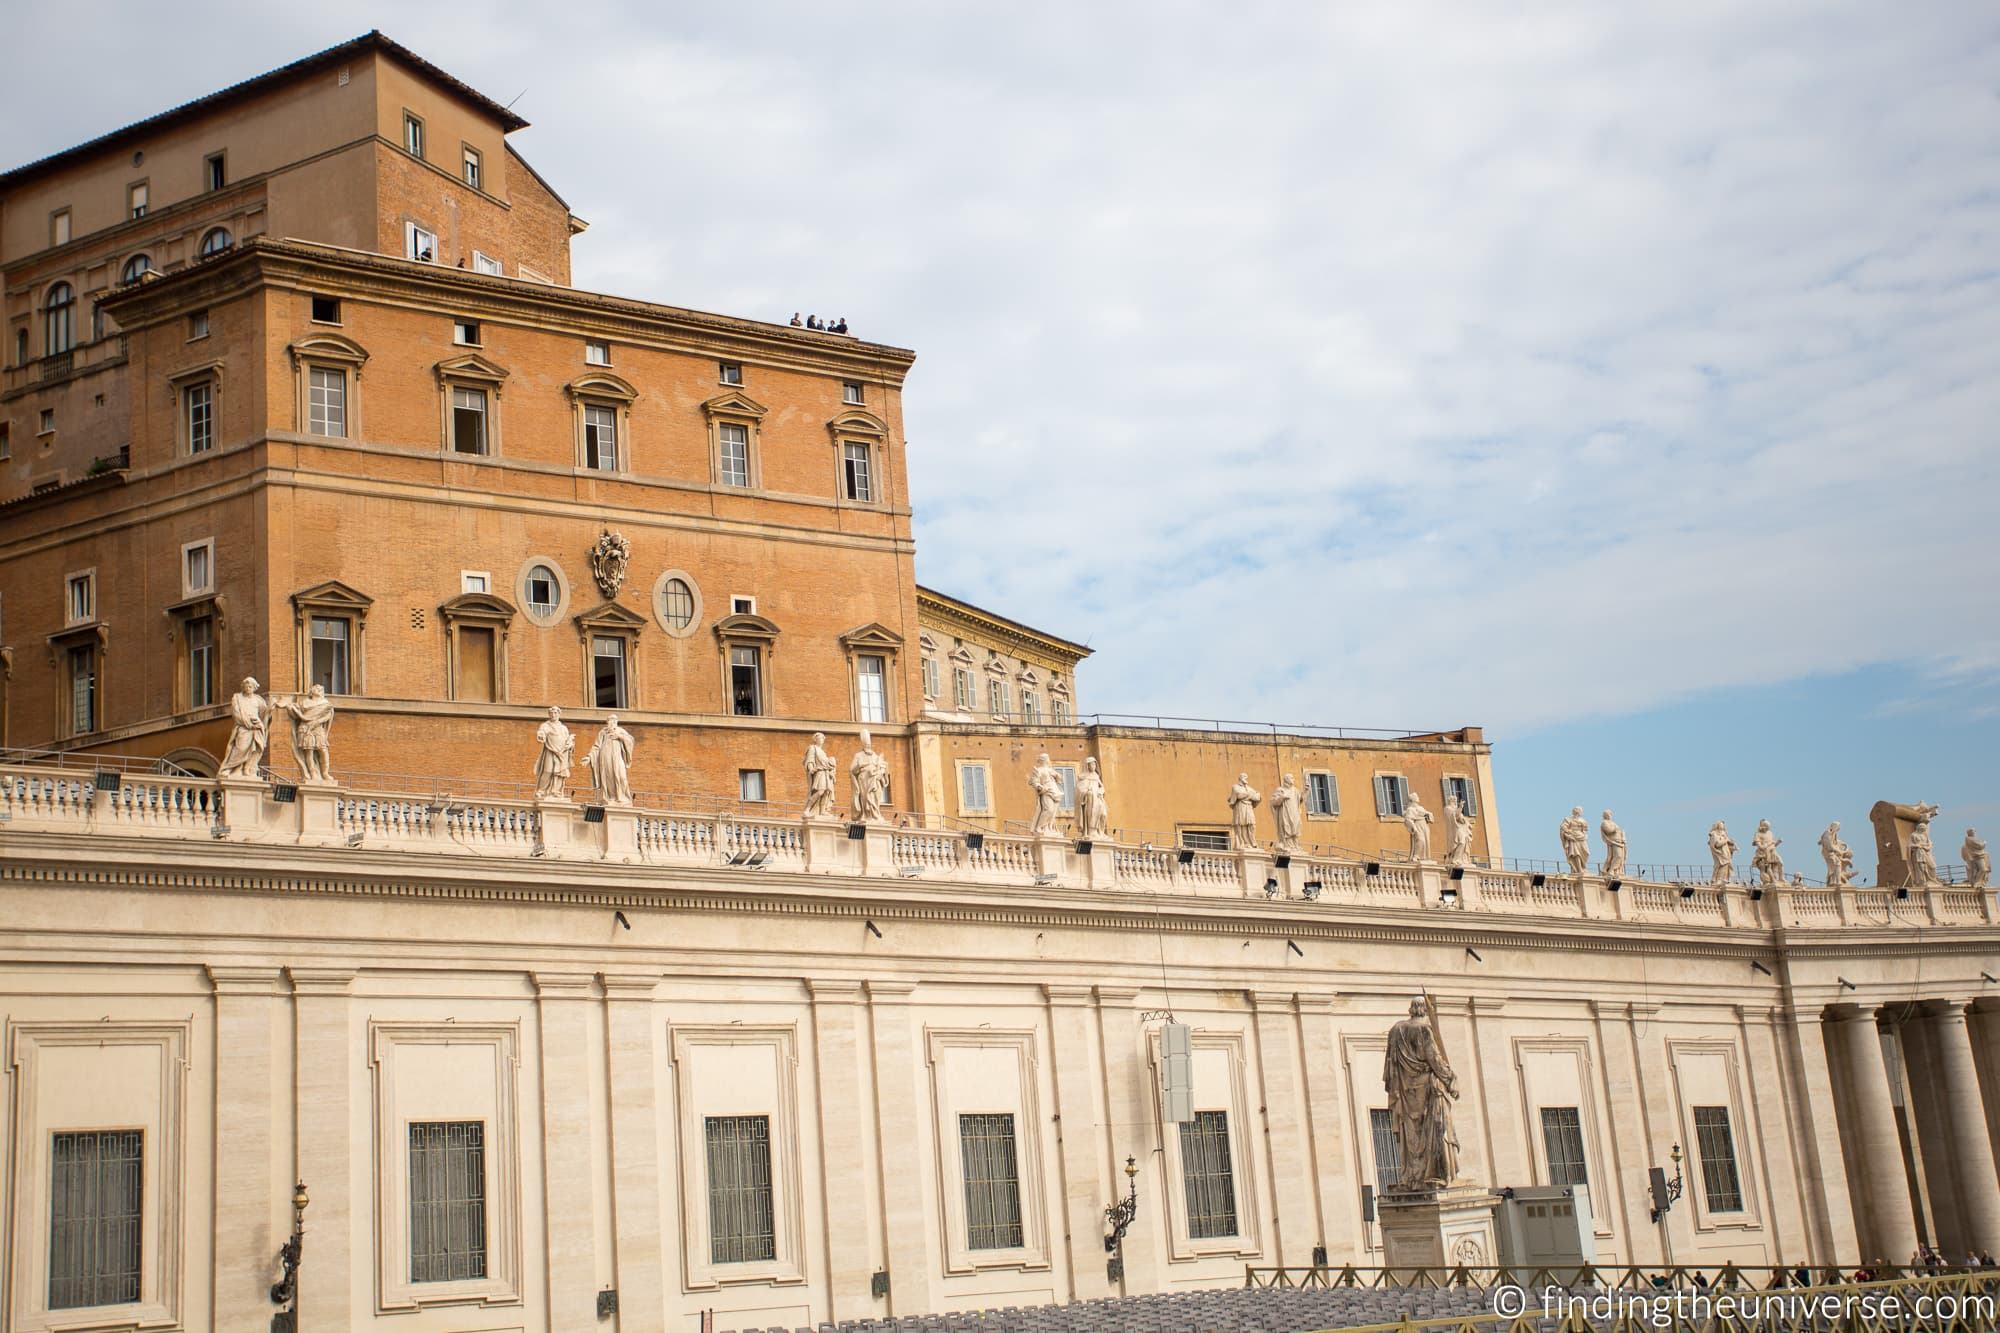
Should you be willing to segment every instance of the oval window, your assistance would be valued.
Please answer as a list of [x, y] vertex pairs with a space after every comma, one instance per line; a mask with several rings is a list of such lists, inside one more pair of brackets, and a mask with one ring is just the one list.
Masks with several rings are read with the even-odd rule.
[[555, 571], [545, 564], [537, 563], [528, 570], [525, 580], [526, 598], [530, 612], [539, 618], [548, 618], [555, 614], [561, 599], [560, 584]]
[[669, 578], [662, 589], [660, 601], [662, 615], [670, 627], [684, 630], [694, 618], [694, 600], [692, 590], [686, 582], [678, 578]]

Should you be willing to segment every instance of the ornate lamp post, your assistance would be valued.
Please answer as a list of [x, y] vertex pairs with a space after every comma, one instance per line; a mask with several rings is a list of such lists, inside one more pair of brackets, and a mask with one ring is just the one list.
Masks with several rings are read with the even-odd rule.
[[1653, 1199], [1650, 1219], [1657, 1224], [1661, 1218], [1682, 1195], [1684, 1182], [1681, 1166], [1683, 1149], [1676, 1142], [1672, 1147], [1670, 1157], [1674, 1173], [1670, 1179], [1662, 1168], [1652, 1167], [1650, 1182]]
[[1135, 1158], [1128, 1155], [1124, 1168], [1128, 1181], [1128, 1197], [1107, 1208], [1104, 1214], [1112, 1229], [1105, 1239], [1105, 1248], [1112, 1256], [1107, 1263], [1107, 1279], [1112, 1282], [1123, 1281], [1122, 1239], [1135, 1219], [1137, 1206], [1136, 1193], [1136, 1176], [1138, 1172]]
[[279, 1256], [283, 1269], [283, 1277], [271, 1286], [270, 1295], [273, 1302], [286, 1308], [273, 1315], [271, 1323], [272, 1333], [297, 1333], [298, 1324], [297, 1275], [302, 1255], [303, 1231], [303, 1214], [309, 1202], [306, 1188], [301, 1180], [296, 1186], [291, 1200], [294, 1211], [294, 1224], [291, 1235], [281, 1248]]

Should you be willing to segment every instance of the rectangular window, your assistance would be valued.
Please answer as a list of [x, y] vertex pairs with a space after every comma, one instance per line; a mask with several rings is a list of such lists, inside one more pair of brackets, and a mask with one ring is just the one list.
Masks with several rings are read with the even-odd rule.
[[208, 541], [183, 547], [184, 584], [183, 596], [192, 596], [213, 591], [213, 547]]
[[962, 814], [990, 814], [989, 777], [989, 767], [983, 763], [961, 763], [959, 767], [960, 805]]
[[495, 701], [497, 697], [496, 684], [498, 677], [495, 658], [495, 630], [489, 626], [463, 626], [457, 630], [455, 658], [457, 673], [453, 699], [465, 701]]
[[134, 219], [145, 217], [149, 207], [149, 183], [139, 182], [128, 186], [128, 216]]
[[481, 331], [478, 321], [467, 319], [456, 319], [454, 323], [454, 343], [458, 345], [477, 346], [481, 345]]
[[863, 392], [863, 386], [857, 382], [843, 382], [843, 402], [850, 405], [860, 405], [864, 403]]
[[858, 720], [865, 722], [887, 722], [885, 660], [881, 655], [864, 655], [857, 656], [857, 692]]
[[966, 1204], [967, 1249], [978, 1250], [1019, 1248], [1023, 1242], [1014, 1118], [1011, 1113], [993, 1114], [961, 1114], [959, 1121]]
[[769, 1261], [775, 1259], [775, 1234], [769, 1124], [769, 1117], [764, 1115], [706, 1116], [704, 1123], [708, 1181], [711, 1262], [718, 1264]]
[[1338, 815], [1338, 795], [1332, 773], [1307, 771], [1306, 776], [1306, 808], [1308, 814], [1331, 817]]
[[487, 393], [480, 389], [454, 388], [452, 392], [452, 439], [454, 452], [483, 456], [487, 447]]
[[969, 711], [975, 707], [975, 693], [974, 678], [970, 670], [958, 666], [954, 671], [954, 690], [955, 706], [962, 711]]
[[128, 1304], [140, 1300], [143, 1160], [142, 1131], [56, 1132], [51, 1139], [51, 1167], [48, 1307], [52, 1310]]
[[1693, 1111], [1702, 1170], [1706, 1207], [1710, 1213], [1742, 1212], [1744, 1207], [1728, 1107], [1694, 1107]]
[[1550, 1185], [1564, 1187], [1589, 1183], [1578, 1107], [1544, 1107], [1540, 1114]]
[[1180, 846], [1185, 849], [1201, 851], [1229, 851], [1231, 844], [1231, 834], [1223, 829], [1199, 828], [1182, 828], [1179, 833]]
[[212, 386], [207, 383], [188, 384], [183, 391], [183, 402], [186, 435], [190, 455], [209, 451], [214, 445]]
[[406, 111], [404, 117], [404, 147], [409, 154], [420, 159], [425, 157], [425, 126], [421, 119]]
[[1041, 721], [1041, 707], [1038, 692], [1032, 689], [1024, 688], [1021, 695], [1023, 719], [1028, 725], [1038, 725]]
[[719, 380], [721, 384], [740, 387], [743, 383], [743, 372], [741, 364], [725, 361], [718, 364]]
[[212, 191], [223, 189], [227, 183], [226, 160], [226, 153], [219, 152], [208, 156], [204, 160], [204, 176], [207, 190]]
[[989, 684], [989, 711], [995, 720], [1006, 720], [1010, 713], [1009, 685], [1003, 680], [991, 680]]
[[924, 655], [920, 660], [923, 692], [927, 700], [937, 699], [940, 691], [939, 667], [936, 658]]
[[756, 647], [733, 646], [729, 649], [731, 704], [731, 711], [736, 715], [752, 716], [762, 714], [759, 652]]
[[756, 613], [756, 607], [755, 598], [749, 596], [731, 595], [731, 615], [751, 615]]
[[462, 571], [461, 576], [462, 593], [488, 593], [491, 589], [490, 573], [482, 571]]
[[72, 216], [69, 210], [65, 209], [51, 214], [50, 235], [51, 246], [61, 246], [70, 242], [72, 235]]
[[187, 337], [190, 342], [208, 337], [210, 333], [210, 319], [208, 310], [200, 310], [190, 314], [187, 321], [188, 329]]
[[38, 422], [39, 435], [51, 435], [55, 429], [55, 413], [53, 408], [42, 408], [39, 413]]
[[466, 146], [462, 151], [462, 170], [465, 183], [476, 190], [482, 188], [483, 166], [481, 155], [478, 151]]
[[412, 1122], [409, 1129], [410, 1278], [413, 1283], [477, 1280], [487, 1277], [483, 1121], [462, 1122]]
[[345, 694], [349, 692], [350, 664], [350, 621], [343, 617], [312, 617], [310, 625], [310, 655], [311, 683], [318, 683], [328, 694]]
[[596, 366], [611, 366], [611, 347], [608, 341], [591, 339], [585, 342], [585, 364]]
[[66, 611], [68, 624], [86, 623], [94, 618], [94, 572], [69, 576], [67, 582]]
[[739, 799], [746, 802], [764, 802], [766, 798], [765, 771], [760, 769], [741, 769], [739, 773]]
[[0, 462], [11, 458], [10, 422], [0, 420]]
[[1061, 780], [1063, 788], [1060, 807], [1064, 812], [1074, 812], [1076, 805], [1076, 770], [1075, 765], [1055, 765], [1055, 771]]
[[1378, 817], [1401, 817], [1408, 803], [1408, 782], [1402, 775], [1376, 774], [1375, 780]]
[[849, 441], [843, 445], [843, 476], [846, 499], [864, 503], [872, 503], [874, 487], [872, 478], [870, 448], [864, 443]]
[[311, 433], [325, 437], [342, 438], [346, 437], [346, 372], [339, 368], [312, 367], [309, 371], [308, 425]]
[[1443, 780], [1443, 793], [1446, 798], [1457, 798], [1462, 811], [1468, 815], [1478, 815], [1476, 790], [1470, 779], [1462, 776], [1445, 776]]
[[748, 429], [745, 425], [725, 423], [718, 425], [719, 439], [721, 482], [726, 485], [747, 488], [750, 484], [748, 461]]
[[586, 404], [583, 410], [583, 421], [586, 468], [615, 472], [618, 468], [617, 420], [614, 408], [599, 404]]
[[311, 301], [311, 319], [315, 322], [337, 324], [341, 322], [340, 302], [338, 298], [326, 296], [312, 296]]
[[94, 645], [82, 645], [68, 649], [65, 658], [69, 704], [68, 730], [70, 735], [83, 735], [97, 730], [97, 651]]
[[184, 627], [188, 680], [188, 707], [193, 708], [207, 707], [216, 701], [214, 627], [212, 618], [204, 616], [187, 619]]
[[1400, 1180], [1402, 1170], [1400, 1145], [1394, 1133], [1392, 1114], [1388, 1109], [1371, 1109], [1369, 1113], [1377, 1192], [1391, 1188]]
[[406, 242], [406, 258], [423, 262], [434, 262], [436, 251], [436, 237], [433, 232], [413, 222], [405, 222]]
[[476, 249], [473, 252], [473, 268], [475, 272], [486, 275], [497, 276], [504, 276], [504, 266], [501, 260]]
[[1063, 726], [1070, 724], [1070, 711], [1068, 703], [1060, 698], [1053, 702], [1053, 718], [1055, 725]]
[[1221, 1111], [1196, 1112], [1193, 1121], [1180, 1124], [1182, 1166], [1189, 1235], [1195, 1239], [1237, 1236], [1238, 1232], [1233, 1177], [1226, 1113]]
[[602, 708], [627, 708], [627, 673], [626, 640], [620, 637], [599, 635], [592, 637], [593, 680], [593, 699], [595, 706]]

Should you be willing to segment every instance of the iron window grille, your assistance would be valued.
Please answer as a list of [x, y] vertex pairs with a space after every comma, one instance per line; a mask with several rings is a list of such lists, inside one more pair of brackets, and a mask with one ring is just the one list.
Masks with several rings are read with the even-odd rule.
[[1701, 1161], [1706, 1207], [1710, 1213], [1742, 1212], [1744, 1206], [1729, 1114], [1727, 1107], [1694, 1107], [1693, 1111], [1697, 1135], [1697, 1146]]
[[711, 1261], [718, 1264], [775, 1260], [775, 1234], [768, 1115], [705, 1117]]
[[140, 1299], [143, 1160], [143, 1131], [54, 1133], [51, 1149], [51, 1216], [48, 1303], [50, 1309], [72, 1309], [133, 1303]]
[[1540, 1114], [1550, 1185], [1564, 1187], [1589, 1184], [1579, 1109], [1574, 1107], [1544, 1107]]
[[1195, 1239], [1230, 1237], [1239, 1234], [1226, 1111], [1198, 1111], [1192, 1121], [1180, 1124], [1181, 1156], [1189, 1236]]
[[483, 1121], [412, 1123], [409, 1128], [411, 1282], [415, 1283], [473, 1280], [486, 1278], [486, 1242], [483, 1158]]
[[979, 1250], [1020, 1248], [1023, 1242], [1014, 1118], [1011, 1113], [992, 1114], [962, 1114], [959, 1118], [966, 1210], [968, 1249]]

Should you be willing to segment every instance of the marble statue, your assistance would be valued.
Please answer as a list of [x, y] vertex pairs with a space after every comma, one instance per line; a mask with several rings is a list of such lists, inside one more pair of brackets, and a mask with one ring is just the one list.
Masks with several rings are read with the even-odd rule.
[[1261, 801], [1261, 794], [1248, 783], [1247, 773], [1242, 773], [1232, 788], [1228, 800], [1232, 816], [1234, 844], [1238, 849], [1250, 849], [1256, 847], [1255, 818], [1256, 807]]
[[608, 715], [584, 762], [591, 772], [599, 803], [608, 806], [628, 806], [632, 804], [629, 770], [634, 746], [634, 736], [620, 726], [617, 715]]
[[1930, 812], [1919, 819], [1909, 835], [1907, 847], [1907, 869], [1905, 885], [1912, 888], [1931, 887], [1940, 883], [1930, 831], [1930, 823], [1936, 812], [1936, 807], [1926, 807]]
[[1446, 798], [1444, 812], [1444, 820], [1447, 842], [1445, 862], [1448, 866], [1462, 867], [1471, 865], [1471, 844], [1474, 820], [1464, 810], [1458, 797], [1454, 795]]
[[1028, 777], [1028, 784], [1036, 799], [1036, 809], [1030, 831], [1033, 836], [1048, 836], [1058, 833], [1064, 785], [1061, 775], [1053, 765], [1048, 754], [1043, 753]]
[[1840, 838], [1840, 823], [1834, 820], [1823, 833], [1818, 843], [1826, 866], [1826, 883], [1829, 887], [1838, 888], [1847, 886], [1851, 879], [1853, 864], [1852, 852], [1847, 843]]
[[1571, 875], [1580, 876], [1587, 873], [1589, 857], [1587, 821], [1583, 815], [1581, 806], [1576, 806], [1559, 825], [1559, 836], [1564, 855]]
[[607, 601], [615, 599], [625, 579], [631, 553], [629, 541], [616, 532], [604, 530], [589, 552], [589, 563], [596, 586]]
[[[1936, 805], [1921, 801], [1911, 805], [1879, 800], [1869, 811], [1876, 838], [1877, 868], [1876, 883], [1882, 887], [1920, 886], [1937, 882], [1937, 875], [1934, 856], [1931, 852], [1929, 825], [1940, 811]], [[1918, 867], [1916, 855], [1920, 836], [1921, 846], [1928, 859], [1928, 869]]]
[[1783, 840], [1774, 836], [1769, 820], [1760, 820], [1757, 832], [1753, 835], [1752, 867], [1758, 871], [1760, 887], [1773, 887], [1783, 883], [1784, 870], [1782, 857], [1777, 849]]
[[858, 735], [859, 748], [849, 764], [854, 818], [860, 822], [880, 822], [885, 819], [884, 808], [889, 777], [887, 760], [873, 749], [871, 734], [865, 730]]
[[535, 736], [538, 748], [535, 766], [536, 795], [538, 799], [565, 800], [575, 742], [575, 738], [561, 719], [561, 709], [551, 705], [546, 720], [538, 726]]
[[1302, 822], [1302, 797], [1292, 775], [1286, 774], [1272, 794], [1270, 801], [1275, 828], [1275, 847], [1277, 851], [1287, 853], [1297, 852], [1301, 846]]
[[1076, 797], [1080, 837], [1088, 839], [1109, 837], [1108, 810], [1106, 788], [1098, 769], [1097, 758], [1086, 758], [1077, 780]]
[[1738, 846], [1728, 834], [1724, 821], [1718, 820], [1712, 826], [1708, 834], [1708, 845], [1711, 852], [1713, 865], [1712, 884], [1730, 884], [1734, 880], [1733, 858]]
[[1603, 810], [1600, 831], [1605, 847], [1605, 857], [1601, 867], [1601, 874], [1606, 878], [1620, 878], [1625, 874], [1627, 861], [1627, 839], [1622, 827], [1615, 822], [1611, 810]]
[[330, 727], [336, 710], [322, 685], [315, 682], [303, 698], [296, 696], [281, 706], [291, 716], [293, 724], [293, 747], [304, 783], [329, 784], [334, 781], [330, 769]]
[[810, 819], [829, 819], [834, 817], [833, 806], [838, 763], [824, 750], [825, 736], [823, 732], [815, 732], [804, 759], [804, 766], [807, 778], [807, 796], [803, 817]]
[[1407, 802], [1403, 816], [1409, 836], [1410, 855], [1411, 861], [1422, 862], [1431, 860], [1431, 827], [1434, 816], [1423, 806], [1419, 797], [1412, 792]]
[[1976, 829], [1968, 828], [1960, 853], [1966, 870], [1966, 882], [1970, 888], [1983, 889], [1989, 886], [1991, 863], [1986, 842], [1978, 836]]
[[232, 727], [225, 754], [218, 769], [219, 776], [225, 778], [256, 778], [268, 747], [271, 705], [259, 694], [260, 683], [253, 677], [245, 677], [229, 704]]
[[1388, 1036], [1383, 1078], [1402, 1166], [1400, 1177], [1387, 1188], [1403, 1193], [1448, 1187], [1457, 1177], [1458, 1147], [1450, 1104], [1459, 1094], [1426, 998], [1412, 1000], [1407, 1018], [1395, 1024]]

